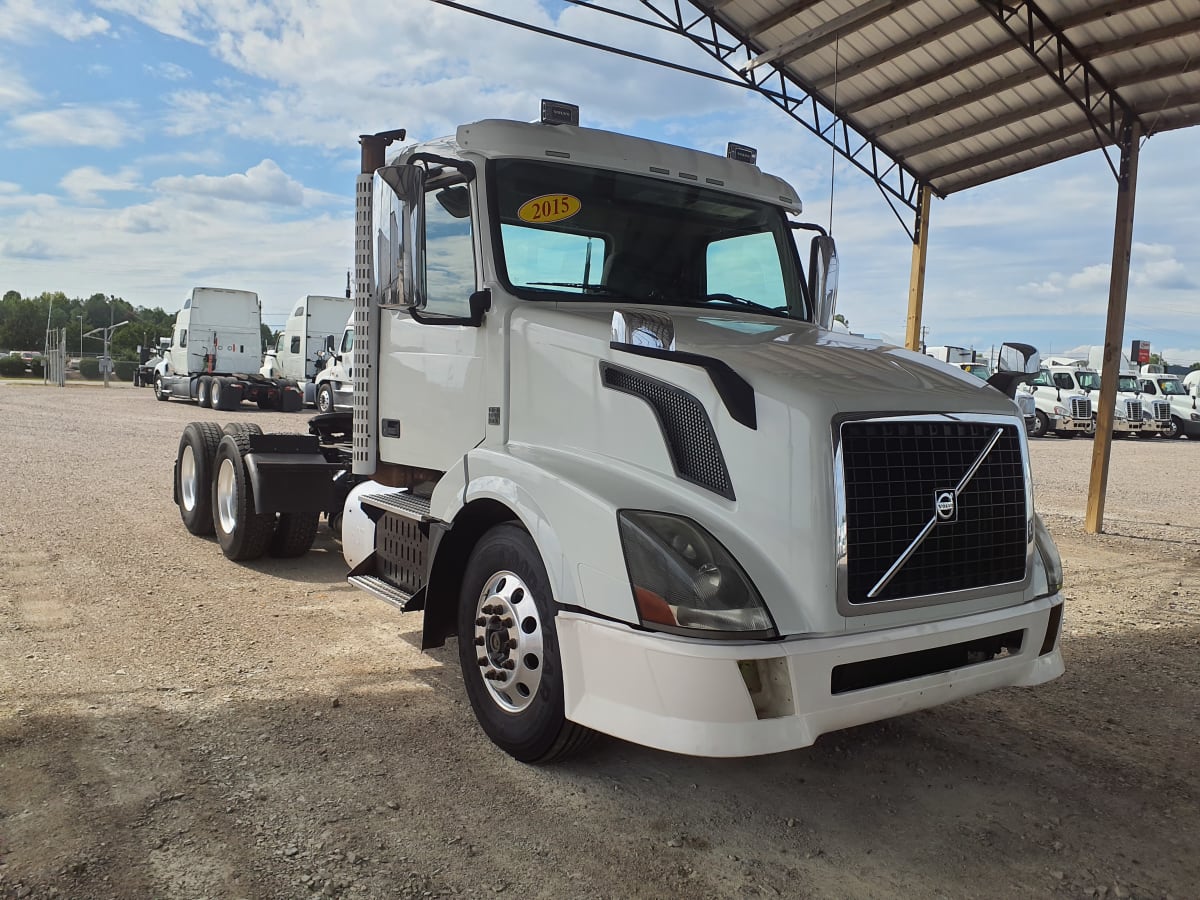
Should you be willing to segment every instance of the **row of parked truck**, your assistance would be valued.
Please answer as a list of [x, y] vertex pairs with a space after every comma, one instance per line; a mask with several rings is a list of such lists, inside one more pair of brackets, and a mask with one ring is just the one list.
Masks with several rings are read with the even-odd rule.
[[245, 401], [257, 403], [260, 408], [295, 411], [309, 405], [325, 413], [350, 404], [349, 367], [342, 362], [353, 343], [349, 323], [354, 301], [347, 296], [309, 295], [301, 299], [289, 316], [274, 348], [261, 353], [261, 302], [254, 292], [197, 286], [190, 293], [176, 317], [171, 337], [161, 338], [156, 348], [144, 348], [135, 383], [152, 387], [158, 400], [182, 399], [197, 402], [202, 407], [231, 411]]
[[[1113, 421], [1113, 432], [1116, 437], [1135, 435], [1141, 438], [1200, 438], [1200, 372], [1189, 373], [1185, 378], [1166, 372], [1161, 365], [1143, 365], [1140, 369], [1122, 356]], [[1102, 367], [1102, 347], [1089, 347], [1085, 353], [1048, 358], [1032, 380], [1021, 387], [1015, 399], [1024, 414], [1029, 436], [1040, 437], [1051, 434], [1068, 438], [1080, 435], [1094, 435], [1096, 426], [1095, 398], [1099, 395]], [[992, 370], [978, 352], [961, 347], [940, 346], [926, 348], [926, 354], [970, 374], [986, 379]]]

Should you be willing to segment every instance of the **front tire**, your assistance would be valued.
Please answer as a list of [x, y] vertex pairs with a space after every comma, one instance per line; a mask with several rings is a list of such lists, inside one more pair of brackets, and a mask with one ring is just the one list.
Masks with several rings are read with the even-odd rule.
[[1035, 419], [1034, 424], [1029, 434], [1030, 437], [1044, 437], [1048, 431], [1049, 425], [1048, 417], [1040, 410], [1035, 412]]
[[1182, 421], [1179, 417], [1172, 416], [1170, 423], [1167, 429], [1163, 431], [1163, 437], [1169, 439], [1178, 439], [1183, 436], [1184, 430]]
[[562, 665], [555, 624], [556, 608], [543, 562], [529, 533], [513, 522], [492, 527], [475, 546], [466, 568], [458, 606], [458, 638], [460, 661], [467, 694], [481, 727], [495, 744], [521, 762], [548, 763], [571, 755], [590, 743], [596, 733], [565, 718]]
[[156, 399], [160, 401], [168, 401], [170, 395], [163, 388], [161, 374], [156, 374], [153, 384], [153, 388]]
[[316, 407], [319, 413], [329, 413], [335, 411], [335, 406], [334, 395], [332, 385], [328, 382], [323, 382], [318, 388], [316, 400]]
[[192, 535], [211, 535], [214, 529], [211, 498], [211, 489], [215, 459], [222, 433], [214, 422], [192, 422], [186, 426], [180, 440], [174, 474], [174, 493], [184, 525]]
[[270, 543], [274, 528], [274, 516], [256, 513], [251, 483], [243, 457], [249, 450], [249, 441], [246, 432], [224, 435], [219, 443], [214, 464], [214, 475], [212, 485], [212, 518], [217, 538], [226, 557], [235, 561], [252, 560], [262, 556]]

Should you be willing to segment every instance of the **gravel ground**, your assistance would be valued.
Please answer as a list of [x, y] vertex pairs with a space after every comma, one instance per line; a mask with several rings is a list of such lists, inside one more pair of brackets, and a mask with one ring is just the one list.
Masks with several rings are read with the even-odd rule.
[[[604, 739], [583, 757], [549, 769], [523, 767], [494, 748], [476, 727], [458, 675], [454, 647], [422, 655], [419, 614], [404, 616], [346, 585], [339, 549], [326, 530], [304, 559], [234, 565], [209, 541], [188, 536], [171, 501], [170, 473], [181, 428], [203, 412], [185, 403], [156, 403], [147, 389], [0, 383], [0, 890], [2, 898], [589, 897], [991, 898], [996, 897], [1200, 897], [1199, 804], [1200, 499], [1190, 475], [1200, 454], [1197, 442], [1119, 442], [1114, 446], [1105, 536], [1081, 531], [1091, 443], [1050, 438], [1033, 443], [1038, 502], [1059, 541], [1067, 569], [1066, 676], [1040, 689], [998, 691], [925, 712], [825, 736], [810, 749], [748, 760], [693, 760]], [[305, 430], [307, 417], [246, 410], [215, 417], [259, 422], [266, 430]]]

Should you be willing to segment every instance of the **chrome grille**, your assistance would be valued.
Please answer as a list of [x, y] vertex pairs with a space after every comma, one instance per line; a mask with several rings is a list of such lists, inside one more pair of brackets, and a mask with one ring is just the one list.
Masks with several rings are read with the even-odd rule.
[[1169, 402], [1161, 401], [1154, 401], [1152, 406], [1154, 419], [1161, 422], [1169, 421], [1171, 417], [1171, 408]]
[[1128, 420], [1140, 422], [1143, 418], [1141, 401], [1136, 400], [1126, 400], [1126, 413]]
[[1075, 419], [1090, 419], [1092, 416], [1091, 402], [1089, 398], [1083, 397], [1072, 397], [1070, 403], [1071, 417]]
[[[936, 421], [861, 420], [844, 422], [840, 429], [846, 524], [846, 600], [853, 605], [1015, 583], [1025, 578], [1027, 551], [1027, 522], [1025, 472], [1017, 428], [1007, 423]], [[957, 498], [956, 514], [951, 521], [938, 521], [910, 556], [887, 581], [887, 573], [936, 517], [935, 498], [959, 484], [999, 431], [999, 438]], [[875, 587], [886, 580], [882, 591]]]

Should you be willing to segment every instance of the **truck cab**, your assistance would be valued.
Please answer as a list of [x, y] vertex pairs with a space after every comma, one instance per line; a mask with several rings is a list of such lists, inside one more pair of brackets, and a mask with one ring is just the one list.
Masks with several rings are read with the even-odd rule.
[[339, 296], [309, 295], [299, 301], [287, 319], [275, 347], [267, 351], [260, 372], [268, 378], [292, 378], [303, 385], [305, 404], [314, 404], [316, 400], [316, 378], [325, 367], [332, 347], [341, 337], [345, 322], [353, 306], [352, 298]]
[[1052, 433], [1059, 437], [1074, 437], [1081, 434], [1090, 435], [1095, 431], [1094, 412], [1090, 395], [1092, 390], [1099, 390], [1098, 376], [1094, 373], [1067, 367], [1056, 367], [1053, 371], [1047, 367], [1043, 367], [1025, 389], [1034, 396], [1035, 408], [1035, 419], [1031, 435], [1038, 438]]
[[320, 414], [336, 411], [350, 411], [353, 407], [353, 374], [354, 322], [352, 317], [345, 325], [336, 346], [331, 341], [324, 355], [324, 365], [314, 379], [315, 395], [315, 404]]
[[[1175, 439], [1186, 436], [1192, 439], [1200, 438], [1200, 412], [1197, 408], [1197, 398], [1187, 392], [1178, 376], [1161, 372], [1143, 372], [1139, 380], [1140, 389], [1152, 404], [1161, 423], [1161, 430], [1164, 437]], [[1166, 422], [1162, 422], [1164, 405], [1169, 418]]]

